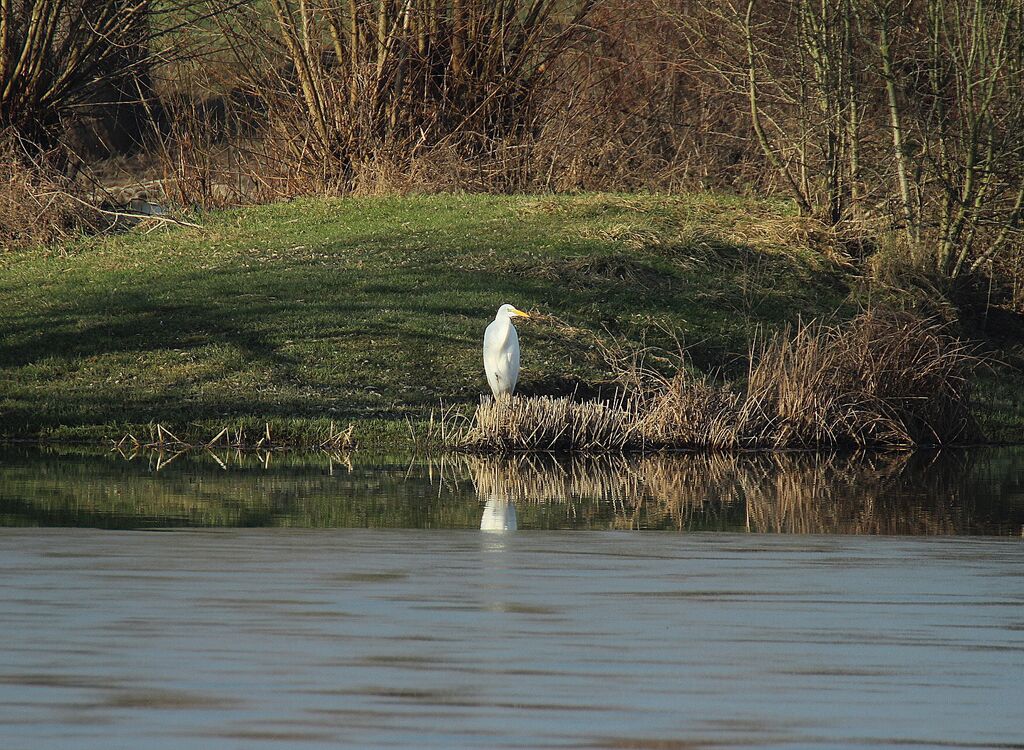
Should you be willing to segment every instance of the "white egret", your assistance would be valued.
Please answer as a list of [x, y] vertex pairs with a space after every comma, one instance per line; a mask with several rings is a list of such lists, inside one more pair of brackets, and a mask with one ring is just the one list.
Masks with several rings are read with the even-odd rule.
[[521, 311], [510, 304], [504, 304], [498, 310], [494, 320], [486, 328], [483, 344], [483, 358], [486, 375], [494, 397], [512, 394], [516, 385], [520, 368], [520, 351], [517, 332], [511, 321], [513, 317], [529, 318], [528, 314]]

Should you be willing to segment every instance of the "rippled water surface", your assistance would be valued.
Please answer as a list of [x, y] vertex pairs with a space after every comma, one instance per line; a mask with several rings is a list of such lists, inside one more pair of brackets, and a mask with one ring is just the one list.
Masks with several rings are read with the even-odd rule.
[[1024, 671], [1024, 551], [1019, 540], [536, 532], [507, 534], [416, 530], [239, 530], [171, 533], [17, 529], [0, 532], [0, 627], [5, 637], [0, 668], [0, 734], [5, 748], [46, 748], [539, 747], [632, 748], [759, 747], [1019, 747], [1024, 741], [1021, 688]]
[[[68, 455], [10, 451], [0, 454], [0, 673], [0, 748], [7, 750], [229, 750], [255, 748], [730, 748], [1024, 747], [1024, 553], [1020, 451], [942, 456], [681, 458], [559, 464], [550, 460], [350, 463], [323, 457], [238, 458]], [[675, 533], [628, 533], [627, 528], [661, 528]]]

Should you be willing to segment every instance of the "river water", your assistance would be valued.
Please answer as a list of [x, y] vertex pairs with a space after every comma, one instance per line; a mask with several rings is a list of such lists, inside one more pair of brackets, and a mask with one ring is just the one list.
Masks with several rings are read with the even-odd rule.
[[[363, 462], [326, 457], [134, 457], [7, 450], [0, 457], [0, 679], [0, 747], [14, 750], [148, 748], [540, 747], [669, 749], [707, 747], [1024, 747], [1024, 453], [1008, 450], [940, 456], [678, 458], [567, 464], [551, 460], [414, 462], [379, 457]], [[517, 529], [480, 531], [480, 523]]]

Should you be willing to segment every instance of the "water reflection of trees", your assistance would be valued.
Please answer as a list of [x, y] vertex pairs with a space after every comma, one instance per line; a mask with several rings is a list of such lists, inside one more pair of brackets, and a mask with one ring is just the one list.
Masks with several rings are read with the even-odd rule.
[[[654, 455], [645, 457], [613, 457], [561, 460], [549, 456], [465, 457], [465, 467], [481, 497], [498, 497], [525, 504], [562, 502], [593, 515], [595, 503], [612, 512], [611, 525], [622, 528], [660, 528], [689, 529], [731, 528], [760, 532], [797, 533], [908, 534], [1019, 533], [1024, 516], [1020, 493], [1008, 498], [994, 491], [986, 454], [959, 452], [940, 454], [910, 453], [869, 453], [852, 455], [800, 453]], [[1004, 481], [1018, 474], [1001, 474]]]
[[271, 460], [246, 454], [188, 455], [172, 461], [142, 454], [130, 460], [108, 452], [53, 453], [9, 448], [0, 453], [0, 525], [74, 525], [134, 528], [177, 526], [249, 526], [479, 528], [483, 501], [494, 498], [515, 501], [520, 528], [646, 528], [803, 533], [915, 534], [1020, 534], [1024, 518], [1024, 450], [1016, 448], [936, 454], [875, 453], [849, 456], [820, 454], [666, 455], [569, 460], [537, 455], [503, 458], [457, 456], [435, 461], [378, 455], [275, 454]]

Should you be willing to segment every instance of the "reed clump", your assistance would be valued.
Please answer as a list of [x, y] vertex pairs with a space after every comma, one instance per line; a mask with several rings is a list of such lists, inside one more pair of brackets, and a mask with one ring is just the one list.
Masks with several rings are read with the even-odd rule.
[[611, 452], [635, 450], [640, 442], [638, 400], [629, 398], [606, 403], [594, 400], [577, 401], [569, 397], [533, 397], [513, 396], [499, 399], [483, 398], [471, 422], [458, 424], [452, 429], [445, 429], [445, 437], [450, 446], [461, 450], [490, 452], [551, 451]]
[[447, 447], [470, 452], [576, 451], [586, 453], [702, 449], [718, 450], [841, 447], [859, 448], [946, 445], [978, 439], [979, 432], [971, 410], [970, 373], [979, 362], [970, 347], [948, 333], [941, 324], [903, 314], [871, 311], [839, 326], [813, 322], [772, 336], [751, 347], [746, 390], [692, 376], [681, 366], [670, 377], [651, 372], [638, 357], [625, 366], [618, 362], [622, 387], [612, 401], [578, 401], [565, 397], [518, 397], [482, 400], [471, 420], [450, 420], [443, 432]]
[[908, 315], [879, 311], [862, 314], [846, 325], [830, 326], [815, 322], [771, 338], [753, 351], [747, 392], [738, 418], [745, 441], [776, 448], [814, 447], [824, 445], [849, 447], [943, 445], [978, 438], [978, 430], [971, 412], [970, 374], [977, 362], [969, 346], [950, 335], [942, 324]]
[[661, 380], [659, 386], [644, 393], [641, 399], [642, 407], [637, 410], [639, 418], [637, 428], [642, 438], [642, 444], [657, 449], [671, 448], [678, 449], [730, 449], [739, 447], [741, 441], [737, 421], [740, 395], [727, 385], [694, 378], [681, 368], [673, 377]]

